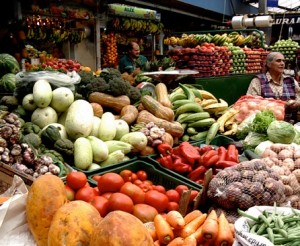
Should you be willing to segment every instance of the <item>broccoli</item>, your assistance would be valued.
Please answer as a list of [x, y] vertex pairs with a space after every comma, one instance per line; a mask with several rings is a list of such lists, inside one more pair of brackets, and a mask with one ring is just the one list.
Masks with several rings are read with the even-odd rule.
[[95, 92], [103, 92], [103, 93], [107, 92], [110, 87], [108, 83], [102, 78], [98, 77], [94, 77], [88, 85], [86, 85], [85, 90], [85, 96], [88, 97], [90, 93]]
[[100, 77], [104, 78], [107, 83], [109, 80], [114, 78], [115, 77], [120, 77], [122, 76], [121, 72], [117, 69], [113, 68], [104, 68], [101, 73], [100, 76]]
[[116, 96], [127, 95], [129, 91], [131, 86], [129, 82], [125, 80], [121, 77], [115, 77], [109, 80], [109, 91], [111, 95]]

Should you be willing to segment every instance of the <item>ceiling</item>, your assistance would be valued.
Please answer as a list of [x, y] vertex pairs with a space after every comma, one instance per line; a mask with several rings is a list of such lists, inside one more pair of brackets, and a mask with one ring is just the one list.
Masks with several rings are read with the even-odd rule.
[[[300, 0], [278, 0], [278, 7], [268, 7], [268, 12], [271, 13], [279, 13], [290, 12], [299, 11], [300, 9]], [[249, 3], [253, 6], [258, 7], [258, 3]]]

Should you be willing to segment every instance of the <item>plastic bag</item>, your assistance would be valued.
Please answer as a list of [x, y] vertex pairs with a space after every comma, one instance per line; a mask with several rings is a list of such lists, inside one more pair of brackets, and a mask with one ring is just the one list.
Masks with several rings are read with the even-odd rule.
[[16, 85], [19, 83], [25, 82], [36, 81], [40, 79], [44, 79], [48, 81], [52, 85], [56, 87], [67, 87], [71, 89], [73, 92], [75, 89], [75, 84], [76, 84], [80, 83], [81, 79], [81, 78], [78, 73], [74, 71], [66, 73], [64, 73], [57, 71], [39, 71], [35, 72], [20, 72], [16, 74]]

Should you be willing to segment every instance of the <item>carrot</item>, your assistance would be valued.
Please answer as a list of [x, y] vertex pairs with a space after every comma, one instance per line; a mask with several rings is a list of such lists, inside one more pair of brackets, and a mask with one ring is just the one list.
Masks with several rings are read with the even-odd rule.
[[201, 215], [203, 213], [199, 210], [194, 210], [190, 212], [184, 216], [185, 224], [187, 224], [195, 218]]
[[214, 243], [215, 246], [228, 246], [233, 244], [233, 235], [230, 228], [229, 223], [224, 213], [222, 212], [218, 218], [218, 231], [216, 239]]
[[208, 215], [206, 219], [203, 224], [202, 229], [202, 236], [205, 240], [210, 241], [210, 242], [215, 240], [218, 234], [218, 217], [215, 210], [213, 209]]
[[195, 237], [192, 235], [190, 235], [184, 239], [183, 246], [197, 246], [197, 241]]
[[176, 232], [180, 236], [184, 238], [188, 237], [190, 235], [196, 231], [205, 221], [207, 217], [207, 215], [208, 214], [204, 213], [203, 214], [197, 217], [184, 226], [185, 227], [181, 229]]
[[176, 237], [167, 245], [170, 246], [183, 246], [184, 242], [184, 239], [181, 237]]
[[184, 218], [181, 214], [181, 213], [175, 210], [172, 210], [168, 212], [166, 216], [166, 221], [175, 229], [180, 229], [184, 227], [185, 226], [185, 222]]
[[195, 239], [196, 237], [197, 243], [200, 243], [204, 241], [204, 239], [202, 237], [202, 229], [203, 223], [195, 232], [190, 235], [191, 237], [192, 235]]
[[154, 218], [154, 224], [156, 231], [157, 236], [159, 241], [163, 244], [167, 244], [174, 239], [174, 235], [173, 230], [169, 223], [166, 220], [161, 214], [157, 214]]

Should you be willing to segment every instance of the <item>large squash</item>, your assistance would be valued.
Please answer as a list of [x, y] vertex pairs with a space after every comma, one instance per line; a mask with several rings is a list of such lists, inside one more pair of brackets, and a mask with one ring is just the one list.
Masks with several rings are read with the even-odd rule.
[[67, 197], [64, 183], [59, 177], [51, 174], [44, 174], [46, 175], [39, 176], [32, 184], [28, 192], [26, 204], [26, 212], [27, 222], [30, 230], [38, 246], [43, 246], [47, 245], [48, 237], [48, 233], [52, 219], [57, 210], [63, 205], [67, 202]]
[[57, 210], [54, 216], [49, 230], [48, 239], [48, 246], [56, 246], [61, 245], [68, 246], [85, 245], [89, 245], [91, 237], [97, 224], [100, 222], [101, 218], [100, 214], [96, 208], [92, 205], [84, 201], [79, 200], [75, 200], [65, 204]]
[[153, 241], [151, 235], [143, 224], [138, 218], [131, 214], [118, 210], [109, 213], [102, 219], [95, 229], [90, 242], [90, 246], [149, 246], [153, 246]]

